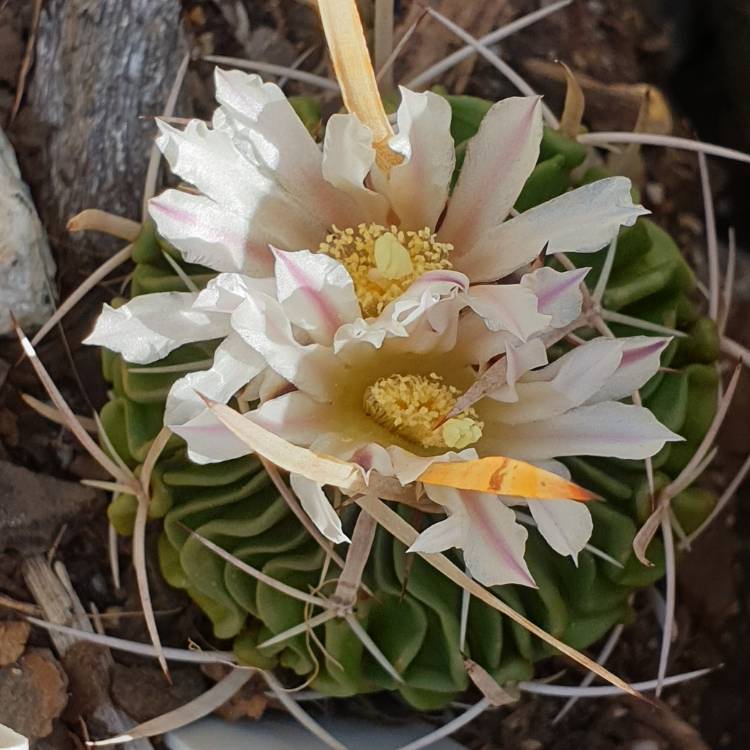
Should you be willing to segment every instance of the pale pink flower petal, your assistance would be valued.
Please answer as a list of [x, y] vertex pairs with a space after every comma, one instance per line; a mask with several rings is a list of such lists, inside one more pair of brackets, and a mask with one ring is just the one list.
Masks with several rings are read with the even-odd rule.
[[251, 218], [240, 212], [226, 209], [209, 198], [176, 190], [168, 190], [149, 201], [149, 212], [155, 223], [159, 234], [175, 246], [187, 262], [202, 265], [217, 271], [238, 271], [257, 276], [268, 275], [272, 272], [273, 262], [266, 238], [274, 236], [273, 232], [264, 234], [251, 226]]
[[521, 280], [521, 285], [528, 288], [537, 296], [539, 312], [551, 316], [550, 326], [554, 328], [563, 328], [575, 320], [581, 315], [583, 299], [580, 286], [590, 269], [584, 268], [561, 272], [549, 267], [543, 267], [535, 271], [524, 275]]
[[261, 167], [264, 173], [273, 175], [273, 179], [295, 203], [306, 208], [326, 225], [339, 224], [348, 220], [355, 205], [347, 194], [337, 190], [323, 178], [322, 169], [323, 158], [319, 147], [277, 84], [263, 82], [259, 76], [235, 70], [222, 70], [217, 68], [215, 72], [216, 96], [222, 106], [215, 113], [213, 123], [216, 129], [227, 129], [231, 134], [237, 147], [249, 161]]
[[365, 480], [367, 481], [371, 472], [375, 471], [384, 476], [394, 476], [393, 464], [388, 450], [381, 445], [371, 442], [364, 442], [347, 437], [340, 433], [331, 432], [318, 435], [310, 445], [311, 450], [322, 454], [334, 456], [342, 460], [355, 463], [362, 468]]
[[250, 381], [242, 391], [242, 396], [247, 402], [258, 401], [264, 402], [297, 389], [295, 387], [273, 370], [267, 367], [264, 371]]
[[206, 409], [183, 423], [169, 426], [171, 430], [186, 441], [188, 445], [188, 456], [190, 460], [198, 464], [217, 463], [247, 455], [251, 452], [246, 443], [238, 438], [219, 421], [210, 410]]
[[378, 318], [381, 322], [387, 320], [395, 321], [406, 329], [415, 321], [423, 316], [426, 311], [444, 300], [454, 298], [461, 293], [469, 290], [469, 279], [462, 273], [449, 270], [436, 270], [424, 273], [409, 286], [397, 300], [389, 303]]
[[556, 500], [532, 500], [527, 503], [539, 531], [549, 546], [559, 554], [565, 556], [571, 556], [576, 564], [580, 551], [584, 548], [591, 536], [593, 525], [591, 514], [585, 504], [565, 499]]
[[279, 171], [283, 177], [303, 181], [313, 176], [320, 180], [321, 153], [314, 139], [302, 122], [283, 92], [275, 83], [265, 82], [257, 75], [235, 70], [225, 70], [216, 67], [214, 77], [217, 101], [221, 104], [220, 112], [235, 122], [226, 123], [233, 129], [233, 134], [252, 143], [255, 147], [250, 159]]
[[530, 336], [543, 330], [549, 325], [551, 317], [538, 311], [538, 300], [535, 293], [521, 284], [498, 284], [494, 285], [476, 285], [471, 287], [466, 297], [469, 306], [483, 318], [488, 328], [493, 331], [506, 330], [525, 342]]
[[426, 485], [426, 491], [430, 499], [446, 508], [450, 518], [435, 525], [439, 528], [420, 536], [408, 551], [443, 552], [449, 543], [462, 549], [468, 570], [475, 579], [487, 586], [511, 584], [518, 584], [532, 587], [536, 585], [524, 559], [527, 531], [516, 520], [515, 513], [496, 495], [458, 490], [451, 488]]
[[481, 370], [488, 363], [500, 355], [505, 354], [510, 346], [520, 341], [513, 335], [505, 331], [490, 331], [481, 317], [472, 312], [462, 315], [458, 322], [458, 332], [456, 345], [451, 354], [458, 362], [479, 365]]
[[353, 114], [334, 114], [328, 119], [324, 140], [322, 166], [322, 174], [325, 180], [348, 196], [357, 208], [342, 226], [356, 226], [360, 223], [372, 223], [385, 224], [387, 220], [389, 205], [385, 197], [365, 186], [365, 180], [373, 166], [375, 158], [371, 130]]
[[642, 207], [632, 204], [630, 180], [624, 177], [611, 177], [578, 188], [531, 209], [485, 232], [472, 247], [471, 252], [457, 259], [456, 268], [470, 276], [474, 282], [490, 281], [502, 278], [532, 261], [546, 248], [548, 256], [560, 252], [595, 252], [607, 245], [617, 233], [620, 227], [633, 225], [638, 217], [649, 212]]
[[434, 229], [445, 206], [455, 165], [455, 150], [450, 132], [451, 108], [445, 98], [431, 92], [417, 93], [400, 87], [402, 100], [397, 113], [398, 133], [390, 139], [390, 148], [403, 156], [403, 162], [391, 168], [387, 176], [377, 172], [373, 173], [376, 186], [389, 200], [402, 228], [416, 230], [426, 227]]
[[[469, 288], [469, 279], [462, 274], [450, 271], [431, 271], [422, 275], [399, 297], [387, 305], [378, 317], [366, 320], [359, 319], [338, 329], [334, 341], [334, 351], [349, 362], [356, 360], [364, 344], [380, 349], [388, 339], [393, 351], [418, 353], [452, 349], [455, 344], [459, 313], [466, 303], [462, 293]], [[393, 343], [394, 337], [400, 341]]]
[[[163, 422], [187, 442], [189, 458], [198, 463], [205, 463], [228, 460], [247, 453], [247, 448], [241, 450], [243, 444], [223, 425], [208, 410], [202, 396], [207, 397], [216, 402], [225, 403], [250, 380], [266, 369], [265, 361], [235, 333], [230, 333], [215, 351], [212, 367], [207, 370], [187, 374], [174, 383], [167, 398]], [[212, 438], [207, 439], [207, 433], [211, 434]]]
[[269, 296], [260, 294], [247, 298], [231, 315], [231, 327], [256, 351], [265, 359], [269, 366], [285, 379], [299, 388], [319, 399], [324, 400], [329, 396], [341, 372], [343, 365], [335, 356], [330, 348], [315, 344], [301, 345], [294, 337], [291, 324], [280, 303]]
[[514, 403], [495, 403], [486, 407], [492, 420], [514, 425], [545, 420], [564, 413], [584, 403], [603, 388], [620, 364], [622, 349], [617, 340], [601, 338], [575, 348], [550, 365], [527, 375], [515, 385], [519, 400]]
[[253, 378], [265, 370], [266, 364], [262, 357], [245, 343], [238, 334], [231, 332], [215, 351], [212, 366], [206, 370], [188, 373], [173, 384], [167, 399], [165, 411], [165, 425], [170, 426], [184, 423], [206, 409], [201, 395], [217, 402], [227, 403], [231, 397]]
[[341, 431], [342, 422], [336, 409], [330, 405], [317, 401], [307, 394], [300, 391], [292, 391], [266, 401], [249, 413], [249, 418], [258, 425], [291, 443], [307, 447], [322, 435]]
[[668, 345], [671, 339], [643, 336], [635, 336], [618, 339], [622, 349], [622, 356], [620, 364], [613, 375], [600, 390], [589, 399], [586, 403], [595, 403], [607, 400], [617, 400], [629, 397], [659, 371], [661, 354]]
[[298, 474], [289, 475], [292, 488], [300, 500], [303, 509], [323, 535], [334, 543], [349, 542], [349, 538], [343, 532], [340, 519], [333, 508], [320, 485]]
[[116, 309], [105, 304], [92, 333], [84, 340], [86, 344], [105, 347], [120, 354], [130, 363], [149, 364], [157, 361], [184, 344], [224, 337], [229, 331], [229, 316], [219, 313], [194, 310], [193, 305], [198, 295], [193, 293], [168, 292], [140, 295]]
[[465, 541], [465, 532], [463, 519], [457, 514], [448, 517], [429, 526], [421, 532], [415, 542], [408, 548], [408, 552], [416, 552], [437, 553], [456, 548], [461, 548]]
[[307, 332], [315, 343], [330, 345], [340, 327], [357, 319], [360, 314], [359, 304], [350, 275], [341, 263], [323, 254], [315, 254], [305, 250], [288, 252], [274, 248], [277, 297], [291, 322]]
[[[565, 499], [553, 500], [529, 500], [524, 502], [528, 507], [540, 533], [547, 543], [560, 555], [571, 557], [577, 565], [578, 556], [590, 539], [593, 529], [593, 520], [586, 504]], [[570, 480], [571, 474], [565, 465], [557, 461], [538, 462], [539, 467]]]
[[[374, 325], [362, 318], [358, 318], [352, 322], [343, 325], [336, 332], [333, 342], [334, 354], [341, 355], [346, 358], [355, 357], [359, 354], [358, 346], [367, 345], [379, 350], [388, 334], [386, 327], [381, 325]], [[393, 328], [392, 333], [396, 335], [404, 335], [401, 328], [397, 329]], [[356, 351], [351, 351], [356, 347]]]
[[615, 402], [603, 402], [597, 404], [581, 406], [563, 414], [545, 420], [512, 426], [486, 423], [481, 448], [483, 455], [504, 455], [528, 461], [542, 460], [565, 456], [598, 456], [631, 459], [643, 459], [654, 455], [667, 443], [684, 439], [661, 424], [647, 408]]
[[157, 142], [173, 171], [219, 205], [224, 211], [235, 213], [244, 218], [251, 231], [250, 241], [254, 244], [273, 243], [282, 247], [315, 247], [324, 237], [328, 227], [325, 217], [316, 215], [314, 206], [297, 202], [268, 172], [252, 162], [237, 149], [239, 144], [228, 131], [210, 129], [202, 122], [190, 121], [182, 132], [162, 122], [158, 122], [161, 133]]
[[276, 297], [276, 283], [274, 278], [254, 278], [236, 273], [222, 273], [210, 280], [204, 289], [199, 292], [193, 308], [197, 310], [211, 311], [231, 314], [247, 297], [259, 294], [263, 294]]
[[[537, 160], [542, 133], [541, 103], [539, 97], [510, 97], [494, 104], [484, 118], [477, 134], [469, 141], [463, 166], [455, 189], [450, 199], [445, 218], [439, 230], [440, 239], [454, 244], [453, 258], [457, 268], [464, 271], [474, 265], [468, 261], [475, 254], [475, 246], [480, 237], [505, 219], [518, 197]], [[474, 281], [488, 280], [475, 277], [469, 273]]]
[[488, 396], [494, 400], [506, 402], [516, 402], [520, 399], [515, 386], [519, 379], [532, 369], [544, 366], [548, 363], [547, 350], [542, 341], [537, 338], [518, 344], [509, 341], [506, 351], [507, 366], [506, 371], [506, 383], [501, 387], [492, 391]]

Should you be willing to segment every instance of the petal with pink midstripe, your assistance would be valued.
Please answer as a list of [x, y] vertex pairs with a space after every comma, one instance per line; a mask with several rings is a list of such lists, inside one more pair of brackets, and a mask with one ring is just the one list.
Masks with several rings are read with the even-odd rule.
[[554, 328], [561, 328], [571, 323], [580, 316], [582, 308], [583, 298], [580, 286], [590, 269], [584, 268], [561, 272], [549, 267], [544, 267], [524, 275], [521, 280], [521, 285], [528, 288], [538, 297], [538, 312], [551, 316], [549, 325]]
[[237, 149], [251, 162], [259, 165], [265, 173], [272, 174], [274, 180], [295, 203], [306, 208], [326, 225], [350, 226], [355, 204], [346, 193], [336, 189], [322, 176], [322, 151], [280, 88], [275, 83], [265, 82], [257, 75], [235, 70], [222, 70], [218, 67], [215, 71], [216, 96], [221, 105], [214, 115], [213, 124], [216, 129], [223, 129], [230, 133]]
[[601, 338], [574, 348], [550, 365], [526, 374], [515, 386], [518, 399], [513, 403], [490, 402], [485, 405], [488, 417], [493, 421], [514, 425], [545, 420], [564, 413], [584, 403], [602, 389], [618, 368], [623, 353], [618, 340]]
[[170, 189], [149, 201], [149, 212], [156, 225], [159, 234], [176, 247], [187, 262], [202, 265], [220, 272], [240, 272], [255, 276], [271, 275], [273, 267], [273, 260], [268, 244], [268, 236], [251, 227], [251, 218], [243, 213], [226, 209], [207, 197]]
[[494, 104], [483, 119], [478, 132], [468, 143], [465, 158], [458, 181], [449, 201], [447, 212], [438, 233], [441, 241], [452, 243], [455, 247], [451, 257], [457, 269], [468, 273], [469, 259], [475, 252], [475, 245], [481, 236], [504, 220], [512, 208], [537, 161], [542, 134], [541, 101], [539, 97], [510, 97]]
[[331, 396], [340, 378], [343, 365], [336, 357], [331, 348], [315, 344], [301, 344], [295, 338], [290, 321], [279, 302], [268, 295], [259, 294], [246, 298], [231, 315], [231, 326], [248, 344], [264, 358], [270, 368], [299, 389], [308, 393], [319, 400], [325, 401]]
[[472, 246], [470, 252], [456, 260], [456, 268], [464, 272], [475, 282], [500, 279], [531, 262], [546, 248], [547, 256], [562, 252], [590, 253], [607, 246], [622, 226], [632, 226], [638, 217], [649, 212], [641, 206], [632, 204], [631, 181], [624, 177], [610, 177], [585, 185], [530, 209], [483, 233]]
[[527, 531], [517, 521], [514, 512], [497, 495], [457, 490], [453, 488], [426, 485], [426, 490], [430, 499], [446, 508], [449, 518], [428, 528], [408, 550], [412, 552], [439, 552], [454, 546], [462, 549], [465, 563], [473, 578], [487, 586], [513, 584], [537, 587], [524, 559]]
[[340, 327], [359, 318], [360, 308], [351, 277], [342, 264], [326, 255], [307, 251], [287, 252], [274, 248], [277, 297], [291, 322], [306, 331], [316, 343], [330, 345]]
[[597, 456], [630, 459], [642, 459], [655, 455], [667, 442], [682, 441], [681, 437], [662, 425], [647, 408], [609, 401], [579, 407], [549, 419], [510, 426], [486, 421], [481, 445], [482, 455], [502, 455], [528, 461], [544, 460], [567, 456]]
[[617, 400], [629, 397], [659, 371], [661, 355], [672, 339], [646, 336], [636, 336], [618, 339], [622, 349], [622, 358], [617, 369], [600, 390], [589, 399], [586, 403], [595, 403], [607, 400]]

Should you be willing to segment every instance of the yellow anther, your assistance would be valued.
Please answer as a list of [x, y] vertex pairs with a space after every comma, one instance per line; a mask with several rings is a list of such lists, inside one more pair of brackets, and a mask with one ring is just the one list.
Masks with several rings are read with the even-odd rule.
[[363, 399], [364, 411], [377, 423], [415, 445], [430, 449], [463, 448], [481, 439], [483, 425], [474, 410], [470, 409], [436, 429], [435, 425], [452, 409], [460, 392], [453, 386], [446, 384], [441, 377], [433, 373], [428, 376], [395, 374], [378, 380], [366, 389]]
[[482, 437], [482, 429], [479, 423], [470, 417], [458, 417], [447, 420], [442, 428], [442, 437], [447, 447], [460, 450], [477, 442]]
[[387, 231], [374, 242], [374, 256], [377, 271], [386, 278], [392, 280], [402, 278], [413, 274], [413, 264], [408, 250], [401, 244], [393, 233]]
[[386, 305], [401, 295], [412, 282], [427, 272], [452, 268], [448, 255], [453, 248], [451, 244], [439, 242], [428, 227], [417, 231], [403, 231], [394, 226], [388, 228], [377, 224], [361, 224], [355, 228], [339, 229], [335, 227], [317, 250], [341, 261], [352, 278], [363, 316], [376, 317]]

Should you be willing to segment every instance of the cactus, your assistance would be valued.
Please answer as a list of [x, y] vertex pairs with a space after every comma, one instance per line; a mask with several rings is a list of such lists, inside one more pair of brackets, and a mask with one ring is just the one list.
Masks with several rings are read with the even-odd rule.
[[[282, 667], [311, 682], [311, 687], [333, 697], [396, 689], [409, 704], [422, 711], [446, 705], [469, 685], [463, 659], [468, 654], [501, 684], [529, 678], [536, 662], [552, 652], [517, 625], [473, 598], [470, 603], [465, 648], [461, 648], [459, 631], [462, 591], [419, 558], [405, 555], [405, 547], [379, 528], [363, 580], [373, 594], [359, 598], [355, 617], [405, 681], [399, 684], [370, 656], [345, 622], [331, 619], [315, 629], [328, 658], [303, 633], [274, 646], [259, 648], [259, 644], [309, 618], [303, 602], [288, 598], [222, 560], [186, 532], [189, 527], [256, 568], [299, 589], [331, 589], [336, 572], [325, 567], [324, 555], [278, 494], [255, 456], [199, 467], [188, 460], [181, 439], [172, 437], [153, 471], [150, 516], [163, 526], [158, 551], [164, 576], [171, 585], [185, 590], [211, 620], [216, 638], [232, 639], [239, 661], [264, 668]], [[635, 532], [652, 510], [643, 461], [570, 457], [565, 461], [578, 482], [598, 492], [606, 501], [590, 505], [594, 520], [593, 547], [579, 555], [578, 565], [555, 554], [531, 527], [525, 557], [539, 589], [503, 585], [492, 590], [506, 603], [579, 650], [601, 638], [615, 623], [629, 621], [631, 593], [656, 582], [663, 574], [663, 550], [657, 538], [647, 550], [654, 567], [643, 567], [631, 551]], [[718, 388], [718, 336], [713, 322], [702, 316], [693, 299], [695, 278], [671, 237], [650, 220], [641, 219], [632, 227], [621, 230], [614, 263], [603, 298], [604, 308], [687, 334], [673, 340], [662, 356], [663, 369], [640, 391], [643, 401], [665, 425], [685, 438], [683, 443], [668, 444], [653, 460], [657, 489], [667, 484], [688, 462], [709, 427], [716, 409]], [[213, 355], [211, 343], [184, 346], [153, 366], [134, 367], [106, 349], [102, 352], [104, 377], [111, 383], [111, 398], [100, 414], [113, 449], [136, 470], [162, 425], [164, 402], [172, 382]], [[581, 173], [586, 147], [546, 129], [538, 162], [515, 206], [521, 212], [602, 174], [598, 168]], [[135, 244], [131, 296], [158, 291], [184, 290], [185, 282], [165, 256], [172, 256], [199, 289], [213, 276], [207, 269], [188, 265], [146, 222]], [[490, 103], [477, 98], [447, 96], [453, 111], [452, 130], [460, 169], [463, 145], [476, 131]], [[686, 533], [697, 527], [713, 508], [714, 495], [691, 486], [673, 499], [673, 510]], [[118, 495], [109, 507], [110, 521], [122, 535], [131, 532], [137, 503], [132, 495]], [[593, 290], [605, 259], [603, 254], [570, 259], [576, 264], [594, 266], [585, 281]], [[307, 127], [316, 132], [320, 126], [315, 108], [299, 99]], [[613, 322], [615, 336], [642, 334], [643, 330]], [[415, 510], [404, 507], [401, 512], [416, 526]], [[342, 518], [345, 528], [353, 523], [345, 511]]]

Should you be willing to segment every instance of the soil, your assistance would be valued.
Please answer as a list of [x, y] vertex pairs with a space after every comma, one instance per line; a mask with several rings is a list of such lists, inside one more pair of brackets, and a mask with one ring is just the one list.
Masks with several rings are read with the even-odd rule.
[[[746, 484], [721, 520], [680, 560], [676, 635], [669, 666], [670, 673], [721, 665], [710, 677], [667, 691], [660, 709], [621, 698], [579, 702], [560, 724], [550, 723], [562, 704], [560, 700], [524, 698], [520, 703], [482, 716], [460, 734], [470, 748], [517, 750], [689, 750], [750, 747], [747, 676], [750, 665], [750, 512]], [[675, 132], [746, 149], [750, 122], [744, 98], [735, 95], [750, 63], [746, 47], [734, 42], [738, 28], [750, 29], [750, 12], [739, 0], [713, 3], [621, 0], [575, 0], [567, 9], [503, 42], [501, 53], [559, 108], [563, 91], [553, 79], [540, 73], [533, 60], [560, 61], [604, 84], [652, 82], [667, 94], [676, 114]], [[37, 504], [29, 514], [37, 525], [11, 542], [5, 539], [0, 508], [0, 634], [19, 631], [6, 623], [18, 618], [18, 603], [34, 602], [20, 575], [23, 557], [43, 549], [65, 565], [81, 601], [111, 615], [138, 609], [133, 575], [126, 568], [121, 588], [115, 590], [109, 572], [104, 498], [82, 487], [76, 496], [71, 481], [98, 476], [96, 468], [67, 431], [42, 419], [21, 400], [23, 392], [44, 397], [29, 364], [20, 360], [16, 342], [0, 339], [0, 458], [41, 476], [54, 502], [46, 515]], [[183, 20], [198, 54], [220, 54], [291, 65], [308, 49], [302, 68], [323, 75], [330, 75], [318, 24], [306, 1], [297, 0], [183, 0]], [[128, 270], [123, 269], [97, 287], [39, 347], [39, 355], [76, 412], [88, 415], [107, 398], [96, 351], [80, 345], [102, 303], [116, 294]], [[0, 0], [0, 119], [15, 146], [25, 179], [37, 195], [46, 178], [40, 167], [44, 136], [24, 98], [15, 120], [8, 125], [32, 22], [32, 2]], [[695, 158], [681, 152], [645, 149], [645, 189], [658, 221], [671, 231], [701, 273], [705, 255], [702, 211]], [[201, 690], [205, 678], [196, 670], [185, 670], [181, 690], [159, 690], [157, 667], [117, 655], [114, 696], [138, 721], [171, 709]], [[627, 628], [608, 666], [628, 680], [652, 679], [658, 659], [659, 631], [646, 596], [638, 600], [636, 622]], [[188, 639], [211, 646], [205, 621], [187, 601], [152, 575], [154, 604], [164, 642], [183, 647]], [[750, 389], [743, 383], [721, 438], [721, 454], [703, 480], [718, 489], [726, 485], [750, 450]], [[432, 5], [477, 36], [544, 3], [528, 0], [475, 4], [451, 0], [436, 0]], [[431, 19], [423, 19], [395, 67], [395, 80], [406, 80], [460, 45]], [[515, 93], [488, 63], [472, 59], [439, 80], [451, 91], [496, 98]], [[711, 163], [720, 229], [748, 223], [737, 181], [748, 177], [747, 168]], [[94, 267], [91, 255], [79, 255], [68, 237], [49, 237], [58, 263], [57, 286], [63, 299]], [[750, 338], [745, 322], [750, 314], [750, 259], [741, 252], [729, 333], [746, 346]], [[190, 110], [203, 117], [212, 111], [210, 65], [193, 61], [185, 84]], [[80, 723], [59, 711], [43, 719], [54, 723], [54, 731], [40, 748], [77, 747]], [[148, 636], [138, 616], [106, 620], [110, 634], [146, 641]], [[598, 113], [592, 129], [628, 130], [635, 124], [594, 101], [589, 106]], [[398, 29], [401, 34], [422, 11], [417, 2], [397, 2]], [[25, 659], [33, 659], [51, 644], [40, 630], [31, 630]], [[387, 697], [382, 701], [352, 701], [346, 711], [396, 711]], [[13, 468], [14, 485], [2, 496], [22, 503], [29, 478]], [[581, 676], [568, 664], [550, 664], [550, 674], [563, 667], [570, 683]], [[130, 689], [134, 681], [142, 681], [150, 700]], [[121, 560], [128, 560], [129, 544], [126, 539], [120, 544]], [[290, 81], [289, 93], [305, 93], [304, 87]], [[26, 491], [27, 503], [40, 495]], [[711, 116], [720, 105], [722, 118]]]

